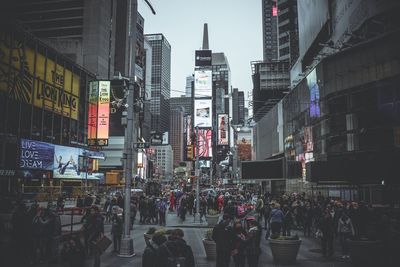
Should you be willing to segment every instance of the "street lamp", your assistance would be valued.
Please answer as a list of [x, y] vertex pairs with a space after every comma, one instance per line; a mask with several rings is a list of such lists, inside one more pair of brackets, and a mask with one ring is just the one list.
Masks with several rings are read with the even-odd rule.
[[[196, 125], [196, 159], [195, 172], [196, 180], [196, 213], [198, 216], [199, 214], [199, 175], [200, 177], [199, 160], [199, 139], [198, 130], [199, 126], [203, 125], [205, 123], [200, 123]], [[194, 222], [196, 219], [196, 215], [194, 217]]]

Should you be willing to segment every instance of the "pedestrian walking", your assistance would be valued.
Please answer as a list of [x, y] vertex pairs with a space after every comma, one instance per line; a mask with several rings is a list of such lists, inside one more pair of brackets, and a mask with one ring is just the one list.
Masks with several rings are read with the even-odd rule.
[[114, 213], [111, 220], [112, 224], [111, 233], [113, 237], [114, 250], [113, 251], [117, 253], [121, 252], [120, 251], [122, 235], [123, 222], [121, 217], [116, 213]]
[[253, 219], [248, 221], [249, 228], [246, 241], [246, 245], [245, 249], [246, 259], [249, 267], [258, 267], [259, 257], [261, 253], [260, 243], [261, 241], [261, 227], [260, 225], [257, 221]]
[[236, 220], [233, 227], [235, 235], [234, 243], [233, 245], [233, 249], [231, 253], [232, 256], [235, 264], [235, 267], [245, 267], [245, 250], [246, 240], [247, 234], [240, 220]]
[[333, 218], [328, 208], [326, 208], [322, 217], [319, 222], [318, 227], [318, 228], [322, 234], [321, 240], [322, 252], [324, 258], [333, 256], [334, 250], [333, 252], [334, 232], [335, 234], [334, 222]]
[[277, 234], [279, 235], [281, 231], [284, 215], [283, 213], [280, 209], [280, 204], [275, 202], [274, 202], [271, 204], [272, 208], [270, 217], [271, 233], [275, 235]]
[[168, 240], [162, 232], [158, 232], [156, 231], [153, 236], [151, 240], [147, 243], [146, 247], [143, 253], [142, 260], [142, 267], [158, 267], [158, 260], [159, 262], [158, 255], [158, 251], [161, 245], [162, 245]]
[[185, 233], [180, 229], [174, 229], [172, 233], [168, 240], [164, 244], [159, 247], [158, 252], [158, 258], [157, 267], [175, 267], [179, 266], [190, 267], [194, 267], [195, 263], [192, 248], [186, 242], [183, 238]]
[[100, 267], [100, 259], [101, 251], [97, 248], [96, 243], [104, 234], [104, 221], [103, 217], [99, 212], [98, 206], [94, 206], [91, 208], [91, 212], [90, 225], [87, 229], [88, 233], [88, 240], [89, 246], [91, 246], [94, 256], [94, 267]]
[[338, 221], [338, 226], [337, 231], [342, 249], [342, 254], [343, 252], [342, 258], [349, 258], [349, 254], [348, 239], [355, 234], [354, 228], [352, 222], [350, 218], [347, 214], [346, 212], [342, 212], [341, 216]]
[[216, 263], [216, 267], [229, 267], [230, 259], [233, 248], [233, 244], [236, 237], [235, 233], [230, 225], [231, 220], [231, 216], [228, 214], [224, 214], [221, 222], [214, 227], [212, 237], [216, 244], [216, 252], [217, 256]]

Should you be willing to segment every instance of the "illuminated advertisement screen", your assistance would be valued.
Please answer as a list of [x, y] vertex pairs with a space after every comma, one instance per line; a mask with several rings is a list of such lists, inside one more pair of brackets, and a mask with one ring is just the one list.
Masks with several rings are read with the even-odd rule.
[[79, 156], [81, 152], [79, 148], [54, 145], [54, 159], [53, 178], [80, 178], [79, 161]]
[[195, 108], [194, 113], [194, 127], [198, 126], [200, 128], [207, 128], [212, 127], [212, 100], [210, 99], [195, 99], [194, 108]]
[[[208, 158], [212, 157], [212, 130], [210, 129], [199, 129], [198, 132], [198, 136], [197, 140], [199, 149], [199, 158]], [[195, 153], [197, 153], [196, 150]]]
[[191, 140], [192, 133], [192, 129], [191, 116], [189, 115], [187, 116], [186, 117], [186, 145], [188, 146], [192, 144], [192, 138]]
[[198, 70], [196, 71], [195, 72], [194, 83], [195, 97], [212, 97], [212, 71], [210, 70]]
[[21, 139], [20, 154], [20, 168], [23, 169], [49, 170], [53, 170], [54, 145], [48, 143], [25, 139]]
[[228, 130], [229, 124], [228, 119], [228, 115], [226, 114], [219, 114], [218, 117], [218, 145], [228, 145], [228, 134], [229, 136]]
[[310, 91], [310, 117], [320, 117], [321, 112], [320, 111], [319, 98], [320, 100], [319, 85], [318, 87], [316, 71], [315, 68], [307, 77], [307, 84]]
[[239, 132], [238, 135], [237, 145], [238, 155], [238, 159], [242, 161], [248, 161], [252, 159], [252, 136], [251, 132]]
[[57, 63], [53, 60], [37, 51], [25, 45], [23, 40], [15, 40], [14, 45], [7, 45], [8, 36], [2, 36], [0, 44], [0, 74], [7, 74], [10, 79], [5, 79], [1, 75], [0, 84], [0, 92], [8, 94], [16, 100], [22, 101], [26, 103], [31, 103], [38, 108], [42, 108], [67, 117], [77, 120], [79, 107], [80, 79], [79, 75], [64, 66], [60, 59]]
[[109, 123], [110, 101], [110, 81], [100, 81], [99, 84], [98, 110], [97, 125], [97, 139], [108, 139], [109, 135]]

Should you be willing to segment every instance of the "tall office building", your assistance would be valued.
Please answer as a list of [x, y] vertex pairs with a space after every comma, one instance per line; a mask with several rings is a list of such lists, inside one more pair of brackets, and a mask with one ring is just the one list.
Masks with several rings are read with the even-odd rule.
[[236, 88], [234, 88], [232, 92], [232, 125], [244, 125], [245, 121], [245, 116], [244, 97], [244, 92], [240, 91]]
[[192, 99], [191, 97], [172, 97], [174, 98], [170, 98], [170, 107], [171, 111], [175, 109], [182, 109], [183, 113], [184, 111], [184, 116], [191, 115], [192, 115], [193, 108], [193, 104]]
[[190, 75], [186, 77], [185, 95], [187, 97], [191, 97], [192, 93], [193, 86], [194, 80], [194, 76], [192, 75]]
[[169, 137], [169, 143], [171, 144], [173, 152], [173, 162], [174, 166], [178, 166], [180, 162], [182, 162], [184, 158], [183, 159], [184, 153], [184, 141], [185, 139], [183, 138], [184, 134], [184, 108], [180, 107], [182, 108], [177, 108], [171, 109], [171, 114], [170, 125], [171, 127]]
[[262, 0], [262, 20], [263, 42], [263, 57], [264, 61], [270, 61], [278, 58], [278, 40], [277, 36], [278, 22], [278, 12], [276, 0]]
[[224, 113], [229, 113], [229, 102], [225, 100], [224, 96], [229, 94], [230, 82], [230, 69], [229, 64], [227, 58], [223, 52], [218, 53], [212, 53], [212, 78], [214, 91], [215, 97], [214, 95], [215, 103], [215, 110], [216, 110], [215, 114]]
[[169, 103], [170, 95], [171, 65], [171, 46], [163, 34], [146, 34], [145, 36], [152, 48], [152, 77], [151, 82], [152, 88], [151, 92], [150, 109], [152, 115], [151, 130], [163, 133], [169, 131], [170, 113], [170, 107]]
[[299, 55], [299, 40], [298, 25], [297, 4], [297, 0], [293, 0], [289, 1], [285, 0], [277, 0], [278, 14], [278, 48], [279, 60], [285, 60], [289, 61], [290, 65], [293, 65], [296, 61]]
[[107, 79], [109, 73], [113, 76], [114, 70], [115, 37], [116, 27], [115, 23], [110, 24], [111, 19], [116, 17], [116, 1], [100, 0], [83, 0], [79, 1], [67, 0], [61, 2], [53, 1], [8, 0], [2, 6], [2, 8], [10, 8], [9, 15], [21, 21], [24, 26], [32, 33], [46, 43], [50, 45], [75, 62], [83, 66], [90, 71], [96, 74], [96, 78]]

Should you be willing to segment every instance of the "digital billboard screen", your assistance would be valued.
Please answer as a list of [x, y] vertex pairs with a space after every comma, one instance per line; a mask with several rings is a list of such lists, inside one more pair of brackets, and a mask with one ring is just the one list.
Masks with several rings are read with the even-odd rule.
[[[199, 129], [198, 131], [198, 135], [197, 139], [199, 150], [199, 158], [208, 158], [212, 157], [212, 130], [210, 129]], [[195, 150], [195, 156], [197, 152]]]
[[195, 66], [199, 66], [202, 67], [207, 66], [211, 66], [212, 64], [212, 51], [210, 50], [196, 50], [195, 53]]
[[23, 169], [49, 170], [53, 170], [54, 145], [48, 143], [25, 139], [21, 139], [20, 154], [20, 168]]
[[81, 153], [81, 149], [73, 147], [69, 147], [56, 145], [54, 147], [54, 159], [53, 178], [80, 178], [79, 157]]
[[195, 96], [196, 98], [207, 97], [212, 97], [212, 71], [210, 70], [197, 70], [195, 71], [194, 82], [194, 86]]
[[228, 115], [226, 114], [219, 114], [218, 117], [218, 145], [228, 145], [228, 141], [229, 131], [228, 133], [229, 126]]
[[210, 99], [195, 99], [194, 122], [194, 127], [198, 126], [200, 128], [207, 128], [212, 127], [212, 100]]
[[99, 87], [98, 108], [97, 130], [97, 139], [108, 139], [109, 135], [109, 124], [110, 102], [110, 81], [99, 81]]

